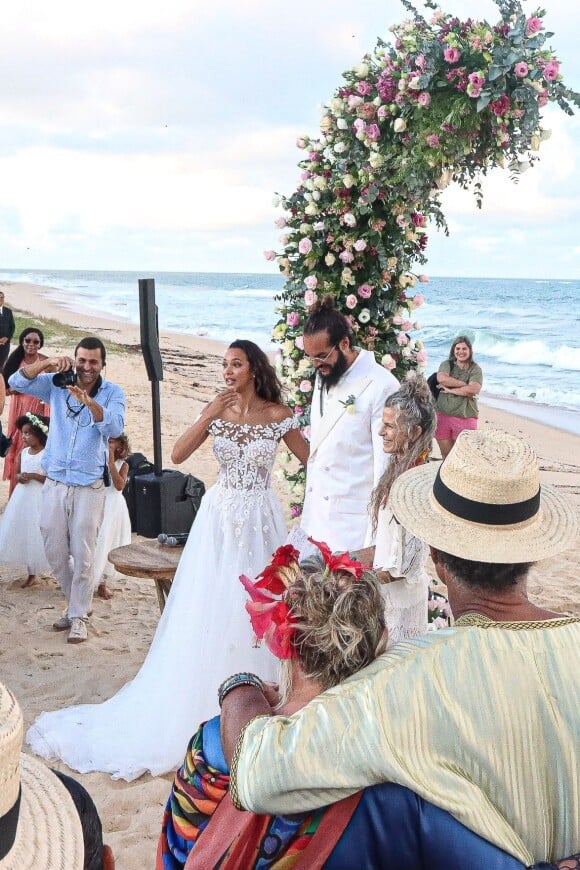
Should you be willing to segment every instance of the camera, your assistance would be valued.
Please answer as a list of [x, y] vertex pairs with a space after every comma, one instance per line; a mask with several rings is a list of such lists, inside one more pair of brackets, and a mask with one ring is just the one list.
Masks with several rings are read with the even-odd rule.
[[73, 369], [59, 372], [53, 375], [52, 382], [56, 387], [63, 389], [76, 384], [77, 378], [76, 372]]

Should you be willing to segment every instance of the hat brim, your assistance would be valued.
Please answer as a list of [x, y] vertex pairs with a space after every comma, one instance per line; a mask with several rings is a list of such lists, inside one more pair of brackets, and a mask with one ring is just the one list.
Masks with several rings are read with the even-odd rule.
[[78, 870], [82, 870], [84, 863], [84, 846], [81, 822], [72, 798], [65, 787], [52, 771], [39, 761], [21, 752], [20, 761], [21, 797], [16, 839], [9, 853], [0, 863], [0, 870]]
[[522, 523], [508, 526], [482, 524], [465, 520], [452, 514], [438, 504], [433, 495], [433, 483], [441, 465], [430, 463], [408, 470], [393, 483], [389, 498], [389, 506], [398, 521], [415, 536], [439, 550], [465, 559], [489, 563], [510, 564], [539, 561], [559, 553], [572, 545], [578, 533], [578, 522], [566, 499], [552, 487], [542, 484], [540, 510], [533, 518]]

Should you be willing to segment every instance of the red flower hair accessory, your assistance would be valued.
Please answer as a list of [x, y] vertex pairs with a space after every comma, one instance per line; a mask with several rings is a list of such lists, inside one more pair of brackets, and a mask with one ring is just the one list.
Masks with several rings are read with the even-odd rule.
[[251, 599], [245, 606], [250, 618], [253, 630], [258, 640], [263, 640], [270, 651], [281, 660], [291, 658], [293, 653], [291, 639], [294, 632], [294, 621], [289, 604], [283, 597], [299, 573], [299, 552], [292, 545], [284, 545], [276, 550], [269, 565], [259, 574], [255, 583], [243, 574], [239, 578]]
[[309, 536], [308, 541], [316, 546], [320, 551], [323, 559], [326, 565], [326, 574], [335, 571], [342, 571], [352, 574], [356, 580], [360, 579], [364, 570], [370, 568], [359, 561], [351, 560], [349, 552], [337, 553], [333, 554], [327, 544], [323, 542], [318, 542]]

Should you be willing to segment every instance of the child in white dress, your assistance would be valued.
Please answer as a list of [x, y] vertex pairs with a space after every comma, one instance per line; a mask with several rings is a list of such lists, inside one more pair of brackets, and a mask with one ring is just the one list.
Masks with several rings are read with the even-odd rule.
[[95, 584], [98, 596], [107, 600], [113, 595], [107, 586], [107, 580], [115, 576], [115, 568], [108, 560], [108, 555], [111, 550], [131, 543], [131, 527], [128, 509], [122, 492], [126, 484], [129, 466], [126, 460], [131, 450], [127, 436], [124, 432], [117, 438], [109, 438], [109, 454], [108, 467], [110, 479], [110, 485], [106, 490], [103, 519], [98, 535], [95, 556], [94, 570]]
[[42, 488], [46, 476], [41, 464], [47, 439], [49, 418], [28, 412], [15, 420], [15, 425], [21, 432], [24, 446], [17, 458], [16, 473], [16, 485], [2, 517], [0, 525], [0, 563], [12, 565], [25, 565], [28, 576], [24, 586], [34, 585], [37, 575], [51, 572], [46, 556], [40, 529], [40, 523]]

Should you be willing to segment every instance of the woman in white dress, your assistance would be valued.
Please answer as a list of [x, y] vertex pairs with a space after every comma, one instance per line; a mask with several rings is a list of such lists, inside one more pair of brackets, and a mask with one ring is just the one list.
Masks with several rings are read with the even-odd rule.
[[94, 572], [96, 593], [101, 599], [108, 600], [113, 596], [107, 585], [107, 579], [113, 578], [117, 573], [112, 563], [108, 561], [108, 555], [111, 550], [131, 543], [131, 524], [127, 505], [122, 493], [127, 481], [129, 467], [126, 460], [130, 452], [130, 447], [127, 435], [123, 433], [118, 438], [109, 438], [109, 455], [108, 464], [110, 483], [106, 490], [102, 524], [99, 530], [94, 561]]
[[222, 362], [225, 387], [175, 443], [171, 458], [178, 464], [186, 460], [211, 435], [220, 470], [218, 482], [205, 494], [177, 570], [167, 603], [145, 661], [136, 677], [107, 702], [99, 705], [83, 705], [40, 715], [26, 736], [33, 750], [48, 759], [60, 759], [78, 772], [103, 771], [130, 781], [148, 770], [155, 775], [174, 769], [182, 759], [183, 748], [198, 723], [218, 713], [217, 686], [233, 672], [249, 670], [271, 680], [277, 678], [277, 661], [265, 647], [256, 647], [245, 607], [245, 594], [238, 575], [256, 575], [285, 540], [286, 527], [279, 503], [269, 484], [278, 443], [282, 439], [303, 464], [309, 451], [289, 408], [281, 403], [281, 387], [266, 356], [254, 343], [242, 340], [231, 343]]
[[388, 497], [394, 480], [405, 471], [428, 460], [436, 424], [436, 414], [430, 390], [425, 379], [411, 372], [398, 391], [386, 399], [381, 430], [384, 451], [390, 455], [390, 461], [371, 497], [371, 515], [376, 538], [373, 565], [383, 583], [381, 589], [385, 604], [385, 614], [389, 635], [389, 644], [425, 633], [428, 629], [428, 602], [430, 578], [425, 567], [428, 555], [428, 546], [405, 530], [397, 521], [387, 506]]
[[0, 522], [0, 563], [5, 564], [26, 566], [27, 578], [23, 586], [33, 585], [39, 574], [52, 573], [47, 560], [40, 528], [40, 521], [42, 490], [46, 475], [42, 467], [42, 461], [48, 433], [49, 418], [29, 412], [16, 419], [15, 426], [20, 432], [24, 446], [17, 457], [15, 467], [15, 487]]

